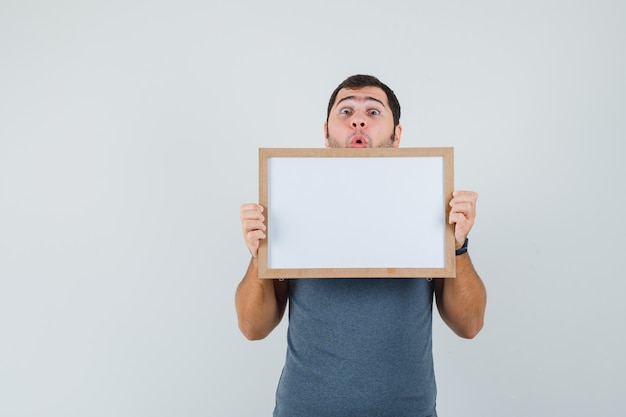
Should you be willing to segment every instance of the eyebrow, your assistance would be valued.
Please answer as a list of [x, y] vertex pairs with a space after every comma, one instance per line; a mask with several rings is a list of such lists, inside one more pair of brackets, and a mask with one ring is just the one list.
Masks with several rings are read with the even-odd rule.
[[369, 96], [357, 99], [355, 96], [348, 96], [343, 98], [336, 103], [335, 107], [339, 106], [340, 103], [347, 100], [367, 101], [370, 101], [368, 100], [374, 101], [380, 103], [385, 108], [385, 104], [380, 100], [376, 98]]

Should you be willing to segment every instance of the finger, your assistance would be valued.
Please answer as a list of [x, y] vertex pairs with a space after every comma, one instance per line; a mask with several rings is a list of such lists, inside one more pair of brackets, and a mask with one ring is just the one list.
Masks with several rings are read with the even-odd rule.
[[254, 230], [250, 231], [245, 234], [245, 238], [249, 245], [255, 242], [258, 244], [258, 241], [266, 238], [266, 234], [263, 231], [259, 230]]
[[458, 227], [465, 229], [470, 229], [474, 223], [475, 216], [471, 216], [464, 212], [451, 212], [449, 216], [449, 224], [454, 224]]
[[453, 197], [450, 202], [451, 206], [458, 203], [469, 203], [475, 205], [477, 200], [478, 196], [475, 192], [460, 191], [456, 191], [453, 193]]
[[459, 213], [451, 214], [449, 218], [449, 224], [454, 224], [454, 232], [457, 243], [462, 244], [469, 233], [472, 227], [474, 222], [463, 215]]
[[253, 257], [257, 258], [258, 251], [260, 244], [260, 239], [265, 239], [266, 235], [262, 231], [258, 230], [248, 232], [245, 236], [245, 240], [249, 250]]
[[264, 231], [266, 230], [266, 227], [262, 220], [259, 220], [254, 219], [250, 220], [243, 220], [242, 223], [242, 229], [244, 233], [245, 234], [246, 234], [251, 231], [259, 230]]
[[240, 219], [242, 223], [252, 221], [264, 222], [265, 221], [265, 217], [260, 213], [255, 211], [245, 211], [247, 212], [242, 212], [240, 216]]
[[449, 217], [450, 223], [456, 223], [464, 221], [470, 222], [474, 222], [475, 216], [471, 213], [464, 211], [451, 211]]
[[475, 210], [475, 206], [473, 204], [469, 203], [457, 203], [450, 207], [451, 208], [450, 212], [453, 213], [460, 213], [468, 217], [474, 217]]
[[449, 216], [449, 224], [455, 224], [460, 225], [468, 221], [468, 219], [463, 213], [457, 212], [451, 212]]
[[478, 196], [477, 192], [471, 191], [459, 190], [455, 190], [452, 195], [456, 198], [457, 197], [464, 199], [471, 199], [475, 201], [477, 200]]
[[264, 222], [265, 220], [265, 216], [260, 212], [256, 210], [245, 210], [247, 211], [242, 211], [240, 214], [240, 218], [242, 222], [247, 221], [257, 221]]
[[245, 218], [257, 218], [259, 214], [263, 212], [264, 210], [263, 206], [260, 205], [255, 203], [247, 203], [240, 206], [240, 215], [242, 219]]
[[240, 206], [241, 211], [242, 210], [257, 210], [261, 212], [262, 212], [264, 208], [260, 204], [254, 203], [245, 203]]

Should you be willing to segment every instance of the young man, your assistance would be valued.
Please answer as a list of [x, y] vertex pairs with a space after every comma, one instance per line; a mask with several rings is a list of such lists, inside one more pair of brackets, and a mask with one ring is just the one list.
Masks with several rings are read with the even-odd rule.
[[[436, 416], [436, 389], [432, 355], [432, 303], [434, 294], [439, 312], [445, 323], [460, 337], [473, 338], [482, 328], [486, 302], [486, 291], [467, 254], [467, 237], [475, 220], [476, 192], [454, 191], [449, 222], [455, 225], [457, 279], [310, 279], [277, 281], [258, 279], [257, 254], [260, 240], [266, 238], [262, 206], [252, 203], [242, 205], [240, 212], [244, 238], [252, 256], [249, 267], [236, 292], [236, 308], [241, 331], [250, 340], [263, 339], [278, 325], [284, 314], [288, 299], [290, 303], [287, 357], [276, 395], [275, 417]], [[324, 130], [326, 147], [398, 147], [402, 132], [399, 103], [393, 91], [375, 77], [356, 74], [342, 82], [331, 96]]]

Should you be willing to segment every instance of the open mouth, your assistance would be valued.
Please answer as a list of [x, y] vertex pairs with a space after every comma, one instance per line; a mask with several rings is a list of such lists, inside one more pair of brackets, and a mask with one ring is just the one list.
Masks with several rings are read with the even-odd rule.
[[368, 147], [368, 145], [367, 141], [363, 136], [357, 135], [353, 137], [352, 138], [350, 142], [350, 147], [353, 148], [364, 148]]

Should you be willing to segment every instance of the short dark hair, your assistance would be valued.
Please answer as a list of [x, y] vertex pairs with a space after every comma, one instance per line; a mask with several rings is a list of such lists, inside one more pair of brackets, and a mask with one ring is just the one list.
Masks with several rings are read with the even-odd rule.
[[360, 89], [366, 87], [377, 87], [382, 89], [386, 94], [389, 106], [392, 112], [394, 123], [394, 128], [399, 124], [401, 112], [400, 104], [394, 92], [389, 87], [374, 76], [358, 74], [349, 77], [340, 84], [336, 88], [331, 95], [328, 105], [327, 114], [327, 121], [339, 91], [344, 88], [351, 89]]

